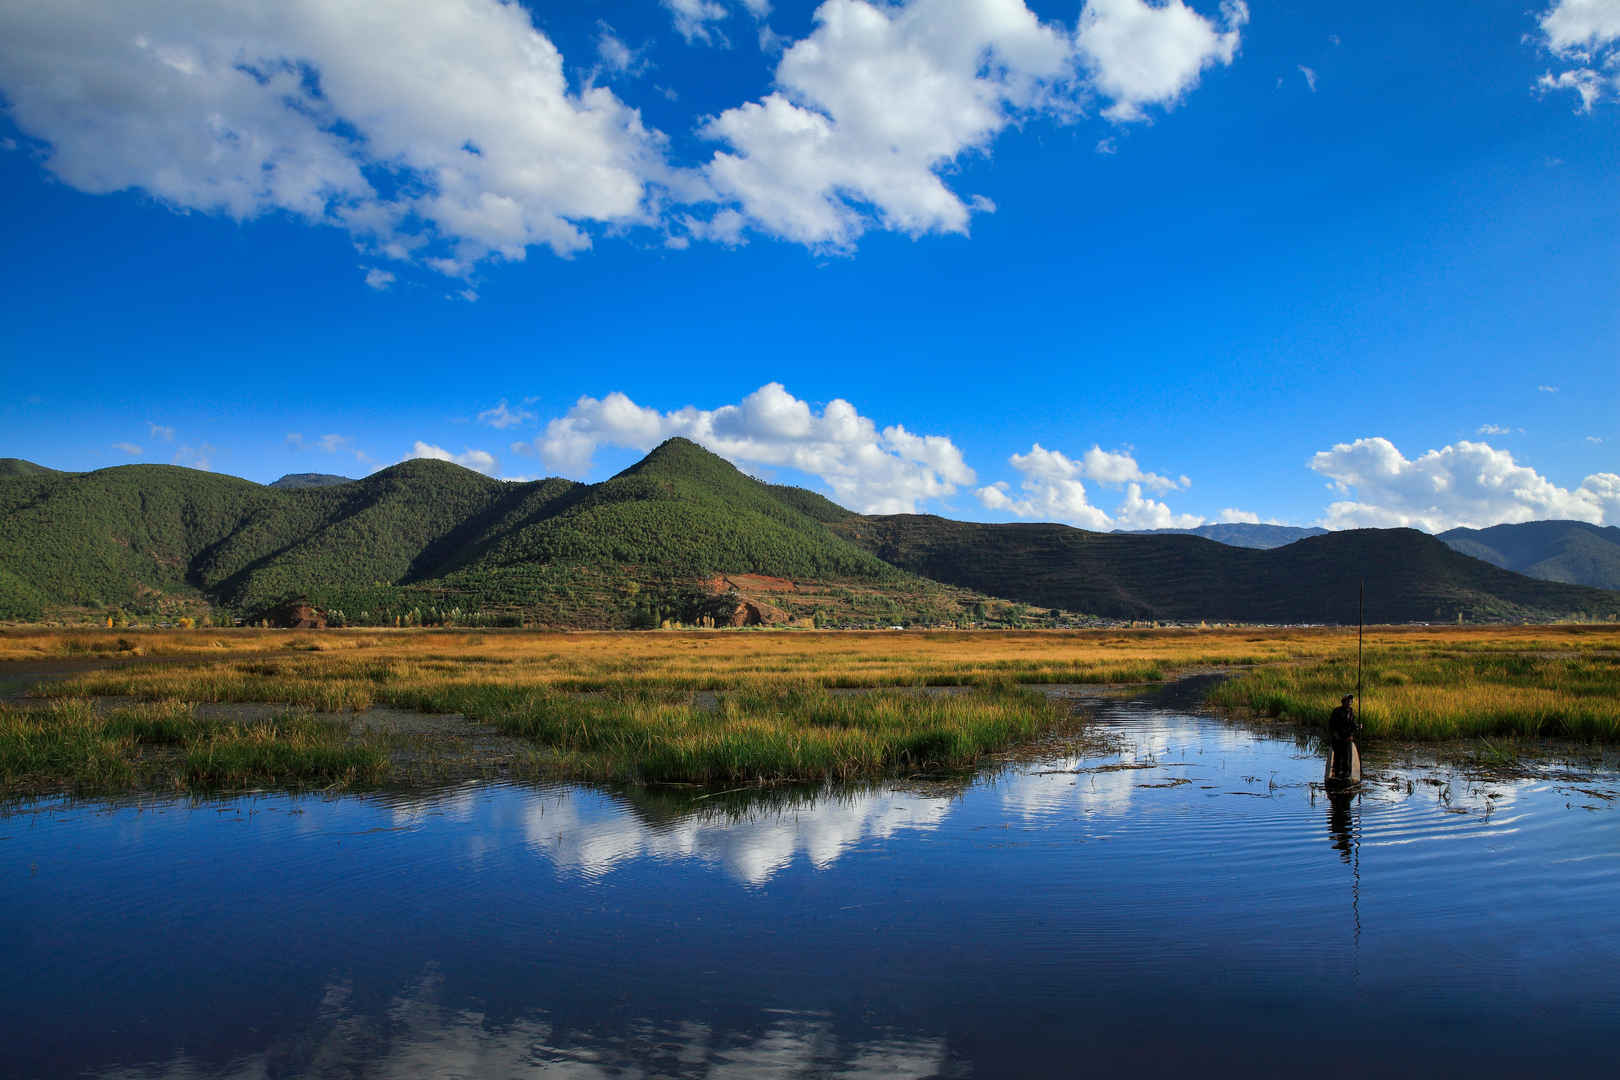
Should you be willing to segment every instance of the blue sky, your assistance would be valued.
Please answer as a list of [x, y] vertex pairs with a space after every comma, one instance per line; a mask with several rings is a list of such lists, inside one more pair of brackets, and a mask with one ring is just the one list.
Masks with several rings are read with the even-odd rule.
[[4, 195], [3, 454], [77, 470], [141, 461], [188, 464], [266, 481], [293, 470], [359, 475], [413, 455], [449, 456], [497, 476], [604, 478], [671, 433], [696, 437], [758, 476], [808, 485], [858, 509], [1115, 528], [1237, 520], [1445, 527], [1557, 517], [1620, 522], [1620, 0], [1330, 5], [1125, 1], [915, 0], [898, 4], [686, 0], [505, 6], [495, 0], [381, 1], [342, 11], [313, 1], [49, 5], [0, 2], [0, 189]]

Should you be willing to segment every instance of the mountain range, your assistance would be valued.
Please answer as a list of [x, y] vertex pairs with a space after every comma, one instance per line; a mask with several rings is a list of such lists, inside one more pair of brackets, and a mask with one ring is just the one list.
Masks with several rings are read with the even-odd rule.
[[[1310, 536], [1276, 547], [1236, 546], [1195, 535], [1094, 533], [1055, 524], [976, 524], [920, 515], [864, 516], [801, 488], [761, 483], [693, 443], [674, 438], [616, 476], [593, 485], [556, 478], [524, 483], [498, 481], [444, 461], [410, 460], [357, 480], [300, 473], [269, 485], [173, 466], [137, 465], [68, 474], [15, 459], [0, 459], [0, 617], [23, 618], [118, 608], [152, 615], [211, 614], [256, 619], [296, 599], [349, 623], [479, 623], [595, 627], [798, 622], [805, 625], [1070, 625], [1087, 620], [1354, 622], [1357, 585], [1365, 581], [1369, 622], [1620, 617], [1620, 592], [1525, 577], [1519, 566], [1568, 575], [1600, 569], [1615, 532], [1566, 522], [1507, 527], [1439, 539], [1411, 530], [1359, 530]], [[1275, 540], [1267, 526], [1240, 526], [1238, 537]]]

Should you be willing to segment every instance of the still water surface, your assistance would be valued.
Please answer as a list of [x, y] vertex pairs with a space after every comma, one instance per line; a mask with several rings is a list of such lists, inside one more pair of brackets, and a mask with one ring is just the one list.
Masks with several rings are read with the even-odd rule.
[[1348, 1075], [1377, 1070], [1487, 1076], [1610, 1068], [1620, 1023], [1620, 786], [1615, 773], [1482, 783], [1434, 763], [1368, 761], [1372, 782], [1358, 800], [1334, 802], [1312, 788], [1321, 760], [1288, 738], [1200, 715], [1185, 692], [1103, 706], [1096, 727], [1116, 741], [1015, 766], [951, 792], [886, 787], [830, 791], [763, 802], [489, 784], [423, 796], [249, 797], [209, 805], [42, 803], [0, 818], [0, 1075], [113, 1077], [854, 1076], [1154, 1075], [1210, 1069]]

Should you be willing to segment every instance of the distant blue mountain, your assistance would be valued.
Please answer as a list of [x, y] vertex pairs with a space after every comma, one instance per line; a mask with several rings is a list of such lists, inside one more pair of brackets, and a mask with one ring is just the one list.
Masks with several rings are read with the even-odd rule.
[[1136, 535], [1159, 535], [1172, 534], [1195, 535], [1231, 546], [1255, 549], [1271, 549], [1281, 547], [1302, 539], [1325, 534], [1328, 530], [1317, 527], [1298, 527], [1262, 524], [1234, 523], [1215, 523], [1188, 529], [1157, 529], [1132, 531]]
[[354, 482], [351, 478], [330, 474], [308, 473], [288, 474], [267, 485], [272, 488], [287, 489], [335, 486]]

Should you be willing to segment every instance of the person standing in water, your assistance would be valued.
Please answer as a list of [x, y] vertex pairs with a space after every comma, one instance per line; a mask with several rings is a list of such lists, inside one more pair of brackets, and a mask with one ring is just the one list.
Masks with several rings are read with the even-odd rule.
[[1353, 756], [1352, 751], [1359, 728], [1355, 710], [1352, 704], [1355, 695], [1346, 694], [1337, 708], [1333, 710], [1329, 720], [1329, 731], [1332, 756], [1332, 778], [1337, 779], [1350, 779]]

